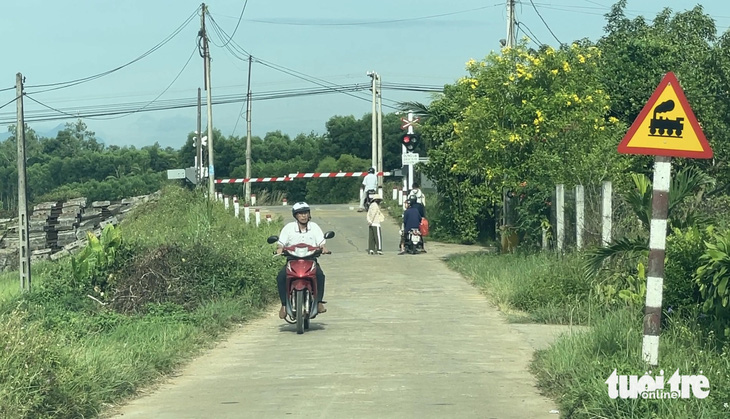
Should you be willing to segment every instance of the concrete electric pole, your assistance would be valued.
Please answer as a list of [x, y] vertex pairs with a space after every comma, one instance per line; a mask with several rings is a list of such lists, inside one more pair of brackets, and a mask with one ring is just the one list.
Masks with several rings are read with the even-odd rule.
[[31, 270], [28, 213], [26, 182], [27, 181], [25, 147], [25, 135], [23, 103], [23, 77], [21, 73], [16, 73], [17, 124], [16, 131], [18, 176], [18, 210], [19, 214], [18, 218], [19, 226], [19, 262], [20, 284], [21, 291], [31, 291]]
[[377, 79], [378, 75], [374, 72], [368, 72], [367, 75], [372, 78], [371, 88], [372, 94], [372, 122], [371, 145], [371, 166], [377, 170]]
[[208, 173], [209, 199], [215, 200], [215, 193], [214, 182], [215, 178], [214, 161], [214, 154], [213, 133], [211, 88], [210, 81], [210, 56], [207, 36], [205, 26], [205, 16], [207, 8], [204, 2], [201, 6], [201, 30], [200, 35], [202, 38], [203, 46], [205, 81], [205, 87], [207, 94], [207, 137], [208, 159]]
[[515, 0], [507, 0], [507, 34], [506, 45], [513, 49], [516, 45], [516, 41], [515, 28], [516, 27], [515, 20]]
[[[252, 94], [251, 91], [251, 78], [252, 60], [252, 56], [249, 54], [248, 80], [247, 97], [247, 109], [246, 113], [247, 127], [246, 154], [246, 178], [251, 179], [251, 105]], [[245, 203], [251, 205], [251, 186], [250, 182], [245, 182]]]
[[[380, 76], [376, 73], [377, 83], [378, 102], [377, 123], [377, 137], [378, 141], [377, 150], [377, 167], [376, 172], [380, 173], [384, 171], [383, 166], [383, 134], [382, 111], [382, 81]], [[378, 191], [382, 197], [383, 178], [382, 176], [378, 176]]]
[[197, 114], [196, 137], [196, 174], [197, 186], [201, 186], [203, 177], [203, 173], [202, 148], [202, 131], [201, 90], [202, 89], [198, 88], [197, 105]]

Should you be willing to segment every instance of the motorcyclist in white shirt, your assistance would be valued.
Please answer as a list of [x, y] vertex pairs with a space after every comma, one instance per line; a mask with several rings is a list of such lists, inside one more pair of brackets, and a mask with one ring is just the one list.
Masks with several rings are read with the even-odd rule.
[[[323, 254], [328, 252], [325, 246], [325, 241], [324, 234], [320, 227], [315, 223], [310, 221], [311, 217], [310, 208], [306, 202], [297, 202], [292, 207], [292, 214], [296, 221], [290, 223], [284, 226], [279, 235], [276, 253], [281, 254], [285, 246], [290, 246], [295, 244], [304, 243], [314, 247], [321, 247]], [[279, 317], [283, 320], [286, 316], [286, 300], [287, 296], [286, 283], [286, 264], [280, 271], [277, 276], [277, 282], [278, 290], [282, 306], [279, 313]], [[317, 262], [316, 270], [318, 297], [318, 313], [323, 313], [327, 311], [322, 300], [325, 288], [325, 275]]]
[[358, 212], [362, 212], [365, 211], [365, 202], [368, 195], [368, 191], [377, 191], [377, 185], [378, 181], [377, 176], [375, 173], [375, 169], [371, 167], [368, 170], [368, 174], [364, 178], [361, 185], [361, 189], [364, 191], [363, 195]]

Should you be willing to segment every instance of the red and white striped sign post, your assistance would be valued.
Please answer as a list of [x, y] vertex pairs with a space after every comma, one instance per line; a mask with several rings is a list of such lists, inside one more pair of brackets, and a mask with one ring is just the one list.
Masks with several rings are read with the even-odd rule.
[[[652, 213], [650, 229], [645, 308], [643, 326], [642, 356], [649, 365], [657, 367], [662, 308], [664, 266], [669, 195], [671, 182], [671, 157], [700, 158], [712, 158], [713, 152], [674, 74], [669, 72], [664, 77], [618, 146], [619, 153], [628, 154], [655, 155], [652, 198]], [[679, 105], [675, 111], [675, 104]]]

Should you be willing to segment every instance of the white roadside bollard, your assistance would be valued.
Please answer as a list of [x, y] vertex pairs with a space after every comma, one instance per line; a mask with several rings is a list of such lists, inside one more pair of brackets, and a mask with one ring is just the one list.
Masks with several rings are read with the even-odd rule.
[[256, 196], [255, 194], [251, 194], [250, 197], [251, 205], [254, 206], [256, 205]]
[[233, 198], [234, 206], [234, 216], [237, 218], [239, 218], [240, 206], [238, 198], [235, 194]]
[[223, 198], [224, 202], [224, 206], [225, 210], [228, 210], [229, 208], [229, 197], [225, 195], [224, 196]]
[[271, 224], [270, 223], [272, 222], [271, 215], [272, 214], [266, 214], [266, 219], [267, 223]]
[[248, 204], [244, 204], [244, 219], [247, 224], [250, 222], [250, 209]]
[[288, 205], [287, 203], [287, 199], [285, 198], [283, 198], [282, 204], [283, 206], [287, 206]]
[[255, 221], [257, 228], [260, 224], [260, 211], [257, 207], [257, 209], [255, 209]]
[[395, 201], [396, 200], [398, 200], [398, 189], [397, 187], [393, 187], [392, 199]]
[[364, 190], [362, 189], [360, 189], [359, 197], [359, 201], [358, 206], [360, 208], [364, 208], [362, 202], [363, 204], [363, 200]]

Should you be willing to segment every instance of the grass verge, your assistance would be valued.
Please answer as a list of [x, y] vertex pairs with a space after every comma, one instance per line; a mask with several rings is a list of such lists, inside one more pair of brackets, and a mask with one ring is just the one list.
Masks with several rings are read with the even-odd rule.
[[697, 321], [687, 317], [665, 317], [660, 343], [660, 367], [648, 375], [658, 376], [663, 369], [666, 383], [676, 370], [683, 375], [704, 374], [710, 382], [710, 395], [705, 399], [613, 399], [609, 397], [607, 380], [615, 369], [619, 375], [644, 375], [648, 370], [641, 356], [643, 333], [641, 307], [604, 305], [583, 274], [583, 260], [580, 254], [557, 255], [547, 253], [498, 255], [490, 254], [468, 254], [451, 257], [447, 262], [451, 268], [461, 273], [490, 298], [511, 321], [586, 324], [591, 326], [587, 332], [561, 336], [549, 349], [536, 352], [530, 367], [542, 392], [557, 401], [562, 417], [577, 418], [717, 418], [730, 416], [730, 345], [718, 342], [713, 334], [700, 327]]
[[4, 274], [0, 279], [0, 349], [0, 418], [66, 418], [93, 417], [168, 373], [214, 342], [233, 325], [255, 317], [277, 297], [273, 279], [279, 267], [272, 259], [264, 238], [279, 231], [280, 224], [263, 224], [257, 228], [233, 217], [221, 204], [213, 204], [198, 194], [177, 188], [166, 189], [160, 200], [141, 207], [121, 226], [123, 245], [103, 256], [114, 259], [100, 268], [81, 275], [67, 260], [34, 269], [34, 286], [30, 293], [17, 293], [17, 274]]

